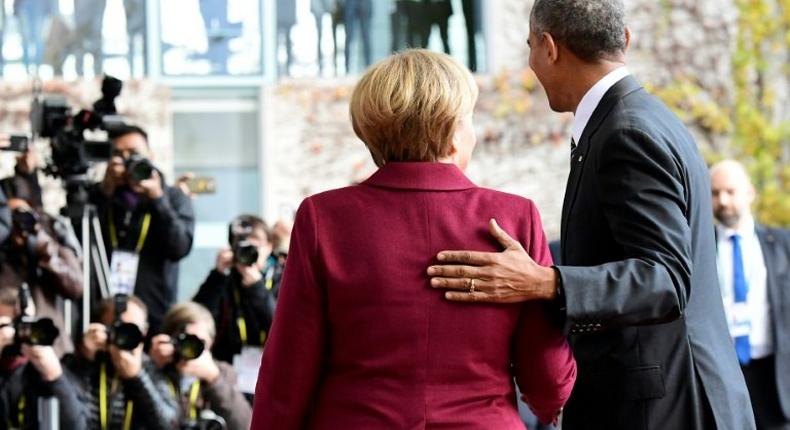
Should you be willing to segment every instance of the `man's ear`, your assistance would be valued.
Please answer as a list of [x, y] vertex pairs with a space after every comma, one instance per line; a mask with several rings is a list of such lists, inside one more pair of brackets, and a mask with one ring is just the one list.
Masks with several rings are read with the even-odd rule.
[[558, 61], [559, 53], [559, 48], [556, 42], [549, 32], [543, 32], [540, 37], [541, 42], [544, 46], [546, 51], [547, 59], [550, 64], [554, 64]]
[[625, 50], [623, 51], [627, 51], [629, 49], [631, 41], [632, 34], [630, 29], [631, 28], [627, 27], [625, 29]]

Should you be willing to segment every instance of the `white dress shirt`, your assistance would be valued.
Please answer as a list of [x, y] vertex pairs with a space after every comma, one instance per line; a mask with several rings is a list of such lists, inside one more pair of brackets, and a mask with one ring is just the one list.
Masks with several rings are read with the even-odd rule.
[[[751, 347], [751, 358], [756, 359], [763, 358], [772, 354], [774, 350], [771, 320], [772, 318], [767, 289], [767, 273], [764, 259], [760, 243], [756, 233], [754, 219], [749, 215], [737, 232], [741, 238], [741, 246], [744, 272], [748, 286], [747, 305], [750, 317], [751, 327], [749, 331], [749, 340]], [[733, 319], [731, 310], [734, 302], [733, 267], [733, 249], [731, 237], [737, 231], [717, 224], [717, 261], [721, 291], [727, 320], [731, 328]]]
[[607, 91], [618, 82], [630, 74], [626, 67], [622, 66], [610, 72], [589, 89], [580, 102], [575, 112], [572, 127], [572, 137], [577, 144], [579, 143], [583, 132], [594, 111]]

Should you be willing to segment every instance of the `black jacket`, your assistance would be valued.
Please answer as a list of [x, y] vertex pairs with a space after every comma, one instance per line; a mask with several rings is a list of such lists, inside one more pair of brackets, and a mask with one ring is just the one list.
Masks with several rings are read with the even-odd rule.
[[755, 428], [749, 398], [727, 329], [717, 280], [715, 244], [708, 171], [686, 126], [657, 99], [645, 92], [634, 78], [626, 77], [609, 89], [593, 113], [571, 158], [571, 168], [563, 207], [560, 274], [566, 306], [566, 326], [578, 365], [578, 379], [564, 414], [563, 429], [695, 429], [746, 430]]
[[144, 218], [147, 213], [151, 214], [150, 228], [140, 254], [140, 259], [134, 292], [148, 307], [149, 323], [149, 333], [157, 333], [164, 315], [177, 298], [178, 262], [191, 251], [194, 229], [194, 216], [191, 200], [178, 189], [163, 185], [164, 196], [158, 200], [152, 201], [141, 200], [134, 209], [128, 209], [118, 192], [111, 199], [103, 195], [98, 184], [91, 191], [91, 201], [97, 206], [104, 240], [110, 261], [113, 253], [109, 219], [113, 215], [118, 241], [118, 247], [125, 250], [133, 251], [140, 237]]
[[[155, 367], [148, 357], [144, 356], [142, 371], [137, 377], [127, 380], [116, 378], [112, 363], [107, 355], [100, 353], [94, 362], [87, 361], [78, 355], [65, 356], [63, 360], [65, 366], [69, 368], [79, 382], [79, 400], [85, 409], [87, 416], [87, 425], [79, 428], [101, 430], [99, 404], [101, 361], [105, 361], [108, 396], [108, 429], [122, 429], [126, 416], [129, 399], [132, 403], [132, 429], [141, 430], [152, 430], [156, 429], [167, 430], [177, 428], [180, 412], [175, 393], [167, 379]], [[65, 430], [75, 429], [66, 426]]]
[[[214, 270], [211, 271], [193, 299], [207, 308], [213, 315], [216, 325], [217, 334], [212, 350], [212, 354], [216, 359], [232, 363], [234, 355], [240, 353], [243, 345], [262, 346], [261, 337], [267, 337], [273, 319], [279, 285], [283, 267], [279, 262], [273, 262], [272, 289], [266, 288], [266, 274], [264, 270], [264, 278], [256, 284], [246, 288], [242, 287], [238, 273], [234, 269], [227, 275]], [[243, 344], [237, 321], [239, 317], [244, 318], [247, 332], [247, 341]], [[237, 305], [234, 291], [238, 292], [240, 306]]]
[[49, 382], [42, 381], [40, 375], [31, 363], [26, 363], [7, 374], [2, 375], [0, 398], [2, 409], [4, 413], [0, 422], [0, 429], [12, 428], [39, 429], [38, 412], [38, 399], [45, 397], [55, 397], [58, 401], [60, 428], [69, 430], [86, 428], [87, 414], [83, 404], [78, 399], [76, 381], [67, 369], [63, 369], [63, 374], [56, 380]]
[[756, 229], [762, 252], [767, 272], [767, 288], [769, 303], [771, 307], [773, 339], [775, 348], [774, 357], [776, 369], [776, 386], [781, 409], [785, 418], [790, 421], [790, 342], [786, 342], [790, 337], [790, 231], [761, 225], [757, 225]]

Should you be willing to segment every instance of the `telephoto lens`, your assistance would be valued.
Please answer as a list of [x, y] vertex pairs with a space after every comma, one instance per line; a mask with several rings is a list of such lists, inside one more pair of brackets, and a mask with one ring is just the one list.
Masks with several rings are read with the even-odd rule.
[[254, 245], [247, 241], [241, 241], [234, 247], [233, 251], [234, 257], [234, 261], [239, 264], [246, 266], [250, 266], [255, 264], [259, 258], [258, 248]]
[[155, 169], [152, 163], [146, 158], [138, 154], [132, 154], [129, 158], [125, 160], [125, 166], [128, 177], [130, 181], [137, 183], [151, 178]]
[[26, 318], [21, 318], [14, 322], [15, 336], [15, 344], [19, 345], [23, 344], [47, 346], [52, 346], [59, 335], [59, 330], [54, 324], [53, 320], [49, 318], [43, 318], [36, 320], [30, 320]]
[[198, 337], [194, 335], [181, 332], [170, 340], [174, 346], [176, 358], [176, 361], [185, 360], [192, 360], [199, 357], [203, 352], [205, 348], [204, 342]]

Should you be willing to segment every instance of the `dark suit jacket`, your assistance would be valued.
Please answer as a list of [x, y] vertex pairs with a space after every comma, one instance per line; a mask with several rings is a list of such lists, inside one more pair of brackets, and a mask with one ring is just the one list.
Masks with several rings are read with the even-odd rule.
[[773, 336], [775, 350], [774, 355], [776, 370], [776, 384], [780, 405], [786, 419], [790, 420], [790, 342], [786, 342], [790, 337], [790, 231], [758, 225], [756, 229], [767, 271], [767, 287], [769, 302], [771, 307]]
[[523, 394], [541, 420], [551, 420], [569, 395], [575, 375], [575, 363], [560, 329], [551, 325], [542, 305], [535, 303], [524, 305], [460, 304], [445, 300], [442, 291], [431, 288], [426, 270], [441, 249], [501, 250], [487, 231], [487, 221], [494, 216], [540, 264], [550, 264], [550, 257], [536, 207], [524, 198], [475, 187], [455, 165], [436, 163], [389, 163], [361, 185], [323, 193], [306, 199], [298, 210], [274, 322], [264, 354], [256, 389], [252, 429], [403, 429], [428, 428], [523, 429], [516, 407], [511, 362]]
[[561, 243], [562, 266], [558, 267], [566, 301], [566, 326], [579, 368], [578, 380], [564, 413], [564, 429], [717, 429], [745, 430], [754, 428], [749, 399], [728, 332], [717, 282], [715, 243], [708, 174], [694, 141], [683, 124], [658, 100], [645, 92], [634, 78], [628, 76], [609, 89], [594, 112], [573, 154], [563, 209]]

